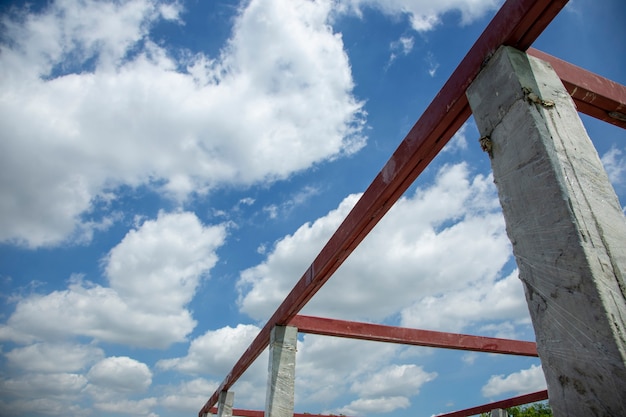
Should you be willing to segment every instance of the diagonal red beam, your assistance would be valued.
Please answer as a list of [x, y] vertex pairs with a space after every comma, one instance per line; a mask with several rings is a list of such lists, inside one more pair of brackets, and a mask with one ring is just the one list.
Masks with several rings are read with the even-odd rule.
[[270, 332], [275, 325], [286, 324], [293, 318], [325, 283], [426, 167], [468, 118], [471, 113], [465, 94], [467, 88], [479, 73], [483, 65], [501, 45], [509, 45], [521, 50], [526, 50], [564, 6], [568, 0], [508, 0], [501, 8], [420, 118], [401, 143], [392, 156], [312, 263], [223, 381], [199, 412], [200, 417], [216, 404], [221, 391], [228, 390], [256, 359], [269, 344]]
[[536, 344], [533, 342], [460, 334], [416, 329], [358, 322], [340, 320], [316, 317], [298, 315], [288, 324], [298, 328], [298, 332], [322, 335], [391, 343], [440, 348], [463, 350], [537, 357]]
[[626, 129], [626, 86], [620, 84], [590, 72], [572, 64], [531, 47], [527, 52], [533, 56], [549, 63], [561, 79], [565, 87], [573, 99], [579, 111], [588, 115]]
[[436, 417], [467, 417], [489, 412], [496, 409], [504, 409], [517, 406], [536, 402], [546, 400], [548, 399], [548, 392], [546, 390], [528, 394], [483, 405], [453, 412], [444, 414], [440, 414]]

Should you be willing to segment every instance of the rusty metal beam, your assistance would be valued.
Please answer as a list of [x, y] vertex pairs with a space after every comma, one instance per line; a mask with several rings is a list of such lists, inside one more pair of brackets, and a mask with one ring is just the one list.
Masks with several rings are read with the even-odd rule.
[[297, 315], [288, 325], [299, 328], [297, 332], [339, 337], [400, 344], [460, 350], [517, 355], [534, 357], [538, 356], [535, 343], [533, 342], [460, 334], [417, 329], [332, 319]]
[[550, 63], [553, 68], [560, 78], [568, 92], [572, 97], [579, 111], [593, 117], [626, 129], [626, 86], [622, 85], [543, 52], [533, 48], [528, 48], [528, 54]]
[[332, 275], [439, 152], [468, 118], [471, 113], [465, 94], [467, 88], [479, 73], [483, 65], [501, 45], [508, 45], [525, 51], [565, 5], [568, 0], [508, 0], [500, 9], [420, 118], [401, 143], [392, 156], [306, 271], [226, 377], [220, 386], [199, 411], [200, 417], [217, 402], [220, 392], [228, 390], [256, 359], [268, 345], [271, 330], [275, 325], [288, 324]]
[[[239, 409], [232, 409], [232, 417], [264, 417], [264, 411], [257, 410]], [[338, 417], [331, 415], [316, 414], [302, 413], [294, 413], [292, 417]], [[217, 414], [218, 411], [216, 407], [213, 407], [209, 410], [211, 414]]]
[[438, 417], [465, 417], [477, 415], [483, 413], [487, 413], [492, 410], [499, 409], [503, 409], [532, 403], [549, 399], [547, 390], [546, 390], [528, 394], [479, 406], [453, 412], [444, 414], [439, 414]]

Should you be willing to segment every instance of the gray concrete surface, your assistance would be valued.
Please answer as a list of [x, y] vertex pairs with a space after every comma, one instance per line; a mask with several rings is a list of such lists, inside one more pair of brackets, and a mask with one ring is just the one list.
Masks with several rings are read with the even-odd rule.
[[[507, 231], [519, 269], [535, 331], [538, 349], [547, 383], [551, 406], [555, 416], [626, 416], [626, 222], [619, 202], [571, 99], [550, 65], [506, 46], [498, 50], [469, 89], [467, 95], [480, 133], [482, 147], [489, 153], [494, 176], [505, 218]], [[485, 254], [485, 262], [489, 262], [489, 254]]]
[[297, 328], [288, 326], [275, 326], [272, 330], [270, 339], [269, 352], [269, 362], [267, 391], [265, 411], [265, 417], [293, 417], [294, 409], [295, 367], [295, 361], [297, 342]]

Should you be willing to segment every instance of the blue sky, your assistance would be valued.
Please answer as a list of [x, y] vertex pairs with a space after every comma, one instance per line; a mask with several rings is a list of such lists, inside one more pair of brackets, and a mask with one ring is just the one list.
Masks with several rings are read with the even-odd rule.
[[[172, 1], [144, 0], [120, 1], [60, 0], [44, 2], [5, 1], [0, 7], [0, 295], [0, 414], [10, 416], [171, 416], [196, 415], [433, 98], [496, 11], [500, 2], [492, 0], [405, 1], [361, 0]], [[479, 150], [477, 130], [471, 119], [302, 313], [445, 331], [532, 340], [534, 336], [506, 234], [486, 155]], [[300, 335], [297, 360], [296, 412], [360, 415], [430, 416], [545, 388], [538, 360]], [[625, 25], [626, 4], [621, 1], [572, 0], [533, 46], [621, 83], [626, 83]], [[621, 129], [582, 116], [623, 206], [626, 202], [626, 134]], [[234, 387], [236, 408], [264, 409], [267, 356], [265, 352]]]

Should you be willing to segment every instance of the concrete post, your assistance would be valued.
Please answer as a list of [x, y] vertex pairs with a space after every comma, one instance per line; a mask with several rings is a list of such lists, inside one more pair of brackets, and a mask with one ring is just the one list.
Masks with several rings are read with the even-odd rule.
[[557, 76], [548, 64], [508, 47], [500, 48], [466, 92], [481, 135], [481, 145], [490, 155], [492, 168], [510, 239], [519, 269], [536, 335], [537, 345], [548, 387], [550, 403], [555, 416], [626, 416], [626, 222], [618, 200], [571, 99]]
[[506, 410], [502, 409], [494, 409], [496, 410], [491, 410], [490, 415], [490, 417], [508, 417], [508, 414]]
[[218, 398], [218, 408], [217, 417], [232, 417], [233, 413], [234, 396], [234, 392], [226, 391], [222, 391]]
[[271, 332], [269, 351], [268, 383], [267, 390], [265, 412], [265, 417], [292, 417], [294, 412], [295, 367], [295, 360], [297, 341], [297, 328], [285, 326], [275, 326]]

